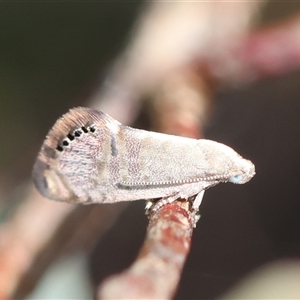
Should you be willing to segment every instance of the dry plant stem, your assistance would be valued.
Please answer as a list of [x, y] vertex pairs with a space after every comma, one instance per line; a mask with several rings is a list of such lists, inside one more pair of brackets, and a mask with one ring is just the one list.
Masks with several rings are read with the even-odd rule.
[[73, 208], [74, 206], [47, 201], [39, 194], [33, 186], [30, 186], [24, 201], [12, 218], [0, 228], [0, 299], [9, 298], [16, 288], [20, 279], [29, 268], [33, 262], [36, 255], [44, 246], [57, 229], [63, 220]]
[[115, 275], [105, 280], [99, 289], [98, 295], [98, 299], [171, 299], [176, 290], [184, 263], [189, 252], [193, 227], [192, 219], [191, 221], [187, 202], [176, 201], [171, 204], [166, 205], [151, 215], [144, 244], [135, 263], [129, 269], [118, 275]]
[[298, 69], [300, 65], [300, 13], [298, 15], [277, 24], [261, 29], [250, 34], [243, 47], [239, 52], [239, 57], [242, 62], [246, 62], [244, 66], [250, 66], [253, 68], [249, 68], [248, 74], [251, 79], [251, 74], [256, 73], [258, 78], [268, 76], [273, 76], [285, 73], [292, 70]]
[[48, 239], [45, 242], [43, 249], [37, 253], [29, 269], [19, 282], [11, 298], [14, 299], [24, 299], [34, 288], [48, 266], [55, 260], [63, 255], [67, 255], [74, 252], [74, 250], [82, 252], [90, 253], [101, 236], [108, 230], [128, 203], [119, 203], [115, 205], [99, 205], [77, 206], [64, 220], [58, 231]]
[[229, 46], [228, 52], [225, 56], [213, 57], [203, 63], [200, 52], [199, 58], [202, 63], [207, 64], [210, 74], [222, 83], [232, 83], [236, 84], [240, 82], [247, 82], [260, 79], [261, 78], [275, 76], [299, 69], [300, 65], [300, 13], [290, 18], [269, 26], [260, 28], [251, 32], [242, 39], [239, 44]]
[[213, 105], [214, 84], [209, 79], [204, 72], [200, 74], [193, 66], [189, 65], [188, 67], [172, 74], [164, 81], [154, 94], [153, 100], [150, 108], [153, 112], [152, 123], [155, 131], [184, 136], [199, 139], [203, 137], [200, 129], [210, 117]]
[[149, 2], [137, 21], [131, 39], [128, 43], [127, 47], [115, 62], [105, 82], [91, 100], [90, 106], [96, 109], [101, 109], [122, 123], [127, 124], [137, 115], [141, 97], [150, 92], [155, 90], [174, 73], [179, 72], [197, 59], [204, 61], [210, 58], [225, 57], [228, 52], [228, 48], [239, 43], [238, 38], [248, 31], [264, 1], [198, 1], [193, 2], [179, 1], [169, 2], [159, 1]]

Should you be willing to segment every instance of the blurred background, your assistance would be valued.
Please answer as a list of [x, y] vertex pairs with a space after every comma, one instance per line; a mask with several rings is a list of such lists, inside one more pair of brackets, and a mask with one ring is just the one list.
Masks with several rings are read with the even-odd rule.
[[[123, 270], [130, 265], [136, 256], [144, 238], [148, 220], [144, 214], [144, 202], [140, 201], [128, 205], [97, 205], [74, 207], [68, 204], [52, 202], [39, 196], [31, 185], [31, 170], [40, 147], [47, 133], [58, 117], [75, 105], [90, 106], [103, 109], [122, 122], [140, 127], [166, 131], [176, 134], [188, 133], [193, 136], [190, 128], [197, 125], [201, 128], [198, 135], [228, 144], [256, 164], [257, 176], [246, 186], [220, 185], [206, 192], [201, 209], [201, 217], [193, 236], [192, 248], [175, 299], [213, 299], [223, 297], [268, 297], [273, 292], [283, 298], [300, 296], [300, 288], [291, 280], [300, 277], [300, 202], [299, 198], [300, 142], [300, 71], [299, 24], [288, 35], [283, 20], [295, 15], [299, 23], [300, 2], [269, 2], [262, 4], [224, 8], [225, 2], [193, 7], [187, 3], [180, 7], [172, 2], [164, 5], [139, 2], [21, 2], [0, 2], [0, 137], [0, 298], [55, 299], [92, 299], [99, 283], [109, 275]], [[167, 127], [175, 121], [166, 114], [173, 109], [171, 104], [164, 106], [164, 100], [156, 100], [172, 97], [169, 78], [173, 78], [176, 86], [178, 77], [195, 86], [206, 86], [199, 93], [199, 121], [173, 132]], [[249, 27], [251, 47], [247, 48], [255, 52], [268, 38], [281, 49], [287, 49], [291, 45], [292, 60], [277, 54], [274, 48], [262, 47], [262, 58], [256, 60], [253, 68], [234, 56], [238, 47], [235, 36], [241, 33], [248, 36]], [[245, 288], [241, 282], [256, 273]], [[260, 286], [256, 281], [269, 280], [273, 283]], [[273, 276], [279, 269], [282, 277]], [[161, 36], [153, 34], [152, 29], [160, 32]], [[180, 102], [184, 105], [188, 100], [183, 97]], [[167, 82], [168, 88], [162, 87], [161, 82]], [[192, 11], [199, 11], [199, 15], [193, 15]], [[192, 40], [185, 43], [185, 36]]]

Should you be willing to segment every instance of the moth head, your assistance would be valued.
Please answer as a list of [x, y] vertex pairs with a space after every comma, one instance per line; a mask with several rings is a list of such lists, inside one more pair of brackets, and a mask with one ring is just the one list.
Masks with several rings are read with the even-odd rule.
[[229, 182], [231, 182], [237, 184], [243, 184], [249, 181], [255, 174], [255, 169], [254, 165], [251, 161], [241, 158], [240, 158], [238, 166], [238, 170], [232, 172], [231, 176], [229, 178]]
[[226, 181], [231, 182], [237, 184], [243, 184], [249, 181], [255, 174], [255, 168], [253, 163], [249, 160], [245, 159], [241, 156], [235, 151], [231, 148], [223, 144], [216, 142], [212, 141], [204, 140], [202, 144], [206, 147], [206, 157], [209, 158], [211, 171], [216, 174], [220, 174], [220, 177]]

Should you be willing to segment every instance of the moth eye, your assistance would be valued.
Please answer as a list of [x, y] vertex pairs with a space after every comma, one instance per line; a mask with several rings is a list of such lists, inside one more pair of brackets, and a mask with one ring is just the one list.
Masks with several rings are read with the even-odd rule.
[[243, 177], [240, 173], [239, 175], [232, 176], [229, 180], [230, 182], [234, 183], [238, 183], [242, 181]]

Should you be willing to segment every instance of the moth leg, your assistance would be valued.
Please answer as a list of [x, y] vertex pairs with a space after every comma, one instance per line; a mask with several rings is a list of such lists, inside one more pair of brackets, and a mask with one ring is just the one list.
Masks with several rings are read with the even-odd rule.
[[192, 203], [191, 219], [193, 224], [194, 229], [195, 228], [197, 223], [201, 217], [199, 213], [199, 208], [203, 199], [204, 194], [205, 190], [202, 190], [195, 198]]
[[177, 199], [179, 198], [178, 194], [173, 194], [175, 195], [164, 197], [162, 198], [157, 201], [154, 199], [147, 201], [145, 209], [146, 211], [146, 215], [149, 215], [150, 213], [158, 211], [163, 205], [172, 203], [173, 202]]
[[205, 190], [203, 190], [198, 194], [197, 195], [195, 199], [194, 198], [193, 204], [192, 206], [193, 210], [198, 211], [200, 206], [203, 199], [204, 194]]
[[[162, 206], [173, 202], [180, 197], [178, 194], [174, 194], [174, 195], [162, 198], [157, 201], [156, 199], [152, 199], [147, 201], [145, 209], [146, 211], [146, 215], [149, 215], [159, 210]], [[200, 218], [199, 209], [199, 207], [202, 201], [204, 194], [205, 190], [202, 190], [195, 198], [192, 203], [191, 211], [189, 212], [190, 216], [190, 219], [195, 229], [196, 225]]]

